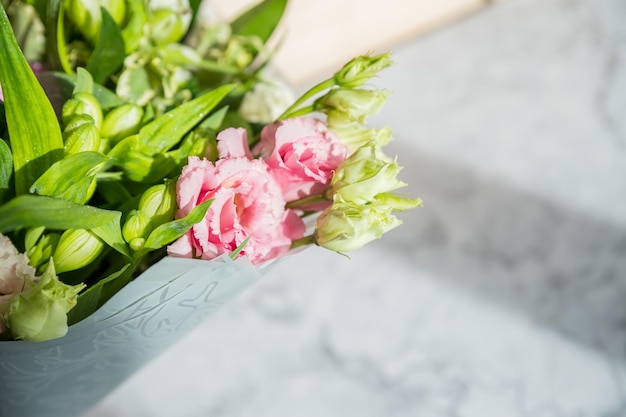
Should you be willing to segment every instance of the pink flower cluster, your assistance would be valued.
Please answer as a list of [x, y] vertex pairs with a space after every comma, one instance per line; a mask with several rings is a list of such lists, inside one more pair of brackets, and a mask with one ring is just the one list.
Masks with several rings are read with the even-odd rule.
[[193, 227], [188, 233], [168, 247], [168, 253], [172, 256], [212, 259], [223, 254], [232, 252], [248, 239], [240, 254], [247, 256], [254, 265], [282, 256], [289, 250], [293, 241], [303, 237], [306, 229], [297, 211], [285, 207], [286, 203], [323, 192], [328, 186], [334, 172], [346, 157], [347, 149], [322, 121], [312, 118], [293, 118], [267, 126], [262, 130], [260, 142], [253, 150], [249, 149], [246, 130], [241, 128], [226, 129], [218, 134], [218, 150], [219, 158], [215, 163], [191, 156], [177, 183], [177, 218], [184, 217], [197, 205], [209, 199], [213, 201], [204, 219]]

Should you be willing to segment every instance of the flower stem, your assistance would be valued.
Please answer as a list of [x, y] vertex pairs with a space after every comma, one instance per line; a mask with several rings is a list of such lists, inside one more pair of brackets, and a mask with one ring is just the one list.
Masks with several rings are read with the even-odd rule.
[[311, 113], [315, 110], [313, 105], [309, 105], [292, 111], [289, 113], [285, 114], [281, 116], [281, 120], [297, 117], [305, 115]]
[[290, 249], [294, 249], [312, 244], [316, 244], [315, 243], [314, 235], [308, 235], [310, 236], [305, 236], [292, 242]]
[[334, 86], [335, 82], [334, 78], [331, 78], [316, 85], [310, 89], [291, 105], [288, 109], [284, 111], [282, 115], [278, 117], [277, 121], [285, 120], [289, 116], [294, 117], [290, 114], [294, 113], [297, 108], [307, 100], [319, 93]]
[[315, 204], [329, 202], [329, 200], [325, 198], [323, 194], [313, 195], [309, 196], [296, 200], [287, 203], [285, 207], [289, 209], [295, 209], [310, 206]]

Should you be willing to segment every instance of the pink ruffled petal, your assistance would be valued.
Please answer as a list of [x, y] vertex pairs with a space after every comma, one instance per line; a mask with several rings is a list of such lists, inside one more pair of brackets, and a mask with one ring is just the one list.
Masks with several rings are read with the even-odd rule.
[[219, 157], [223, 159], [228, 158], [239, 158], [243, 157], [249, 159], [254, 159], [250, 151], [247, 139], [247, 131], [243, 128], [229, 128], [221, 132], [217, 135], [218, 145], [217, 143]]

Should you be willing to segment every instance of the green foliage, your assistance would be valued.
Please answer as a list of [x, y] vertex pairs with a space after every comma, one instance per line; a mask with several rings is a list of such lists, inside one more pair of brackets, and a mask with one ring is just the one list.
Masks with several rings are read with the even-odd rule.
[[287, 4], [287, 0], [264, 0], [252, 8], [241, 15], [231, 23], [231, 25], [235, 34], [248, 36], [255, 35], [259, 37], [264, 42], [268, 40], [274, 31], [281, 19]]
[[4, 8], [0, 8], [0, 83], [3, 87], [6, 117], [15, 173], [15, 187], [17, 195], [27, 193], [33, 182], [50, 166], [62, 157], [63, 144], [60, 127], [53, 108], [45, 93], [19, 48]]

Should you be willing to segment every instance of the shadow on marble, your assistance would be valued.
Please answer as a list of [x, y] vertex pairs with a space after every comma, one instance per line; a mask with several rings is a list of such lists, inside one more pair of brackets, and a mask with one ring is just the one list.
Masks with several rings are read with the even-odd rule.
[[392, 145], [389, 154], [400, 154], [404, 168], [401, 177], [411, 184], [406, 191], [409, 195], [421, 197], [425, 202], [422, 208], [404, 216], [405, 232], [388, 234], [385, 247], [402, 252], [406, 259], [417, 268], [427, 270], [441, 279], [505, 307], [520, 310], [531, 319], [622, 361], [626, 354], [626, 309], [622, 307], [626, 296], [626, 230], [592, 217], [519, 190], [493, 179], [481, 177], [468, 170], [416, 154], [415, 150]]

